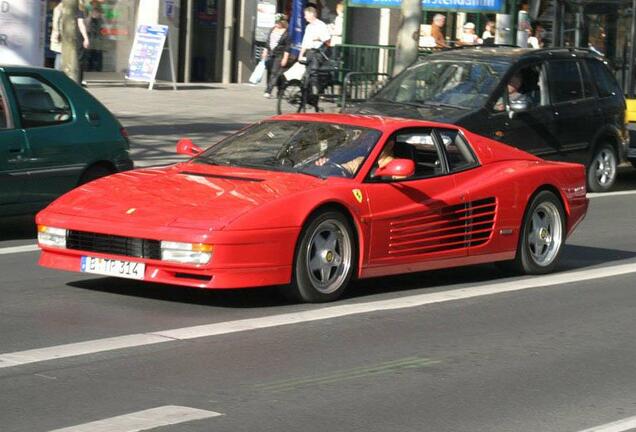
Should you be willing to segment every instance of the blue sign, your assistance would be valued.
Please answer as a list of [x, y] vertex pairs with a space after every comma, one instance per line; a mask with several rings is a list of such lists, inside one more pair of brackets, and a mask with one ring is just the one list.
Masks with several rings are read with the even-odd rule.
[[168, 31], [168, 26], [164, 25], [140, 25], [137, 30], [131, 51], [129, 59], [128, 71], [126, 77], [127, 79], [148, 82], [153, 82], [156, 76]]
[[305, 25], [304, 12], [304, 8], [306, 4], [306, 0], [293, 0], [292, 6], [291, 17], [289, 25], [289, 35], [291, 43], [293, 56], [297, 56], [300, 52]]
[[[422, 9], [434, 9], [460, 11], [484, 11], [497, 12], [503, 10], [505, 4], [503, 0], [422, 0]], [[354, 7], [383, 7], [388, 8], [401, 6], [401, 0], [348, 0], [348, 5]]]

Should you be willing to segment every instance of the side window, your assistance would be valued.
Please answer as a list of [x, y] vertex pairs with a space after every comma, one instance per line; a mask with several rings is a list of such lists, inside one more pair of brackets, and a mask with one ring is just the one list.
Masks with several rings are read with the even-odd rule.
[[6, 100], [4, 96], [2, 88], [0, 88], [0, 129], [5, 129], [7, 128], [9, 123], [8, 120], [8, 107], [6, 103]]
[[553, 61], [550, 65], [550, 78], [551, 88], [554, 103], [565, 102], [584, 98], [584, 96], [580, 71], [578, 62], [574, 60], [566, 60], [562, 61]]
[[579, 64], [579, 68], [582, 78], [583, 87], [584, 91], [584, 98], [590, 98], [595, 96], [593, 87], [590, 76], [584, 64], [581, 61]]
[[12, 75], [9, 78], [13, 86], [17, 100], [23, 128], [46, 126], [60, 124], [70, 121], [72, 117], [72, 113], [68, 101], [60, 92], [44, 81], [34, 76], [28, 76]]
[[458, 130], [448, 129], [438, 129], [437, 131], [439, 135], [446, 154], [450, 172], [456, 172], [477, 166], [477, 161], [465, 140]]
[[592, 78], [595, 83], [601, 98], [613, 96], [622, 93], [615, 79], [605, 65], [599, 60], [587, 59], [586, 62]]
[[[399, 132], [391, 139], [394, 143], [393, 158], [401, 158], [414, 160], [415, 166], [415, 175], [409, 179], [427, 178], [444, 174], [444, 167], [442, 163], [443, 158], [433, 136], [431, 129], [413, 129]], [[382, 163], [383, 153], [377, 162]]]
[[506, 104], [518, 108], [515, 110], [522, 110], [531, 109], [536, 107], [548, 105], [549, 101], [548, 94], [546, 72], [543, 64], [538, 63], [532, 65], [526, 66], [515, 71], [506, 84], [504, 92], [495, 103], [494, 107], [494, 111], [502, 112], [506, 110]]

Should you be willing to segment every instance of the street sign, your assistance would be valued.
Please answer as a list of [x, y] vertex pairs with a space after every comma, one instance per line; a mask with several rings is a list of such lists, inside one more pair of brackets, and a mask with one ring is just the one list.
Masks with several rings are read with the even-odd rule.
[[[126, 75], [126, 79], [130, 80], [146, 82], [150, 83], [149, 89], [152, 89], [157, 73], [168, 34], [168, 26], [164, 25], [145, 25], [143, 24], [138, 26], [135, 36], [129, 59], [128, 70]], [[171, 64], [171, 68], [173, 85], [176, 90], [174, 68], [172, 54], [169, 43], [168, 44], [169, 56]]]
[[[465, 11], [479, 11], [498, 12], [503, 10], [505, 5], [504, 0], [422, 0], [422, 8], [427, 10], [434, 9], [440, 10]], [[399, 8], [401, 5], [401, 0], [348, 0], [348, 6], [355, 7], [369, 7], [392, 8]]]
[[14, 64], [21, 65], [42, 66], [44, 59], [45, 13], [46, 3], [42, 0], [0, 0], [0, 64]]

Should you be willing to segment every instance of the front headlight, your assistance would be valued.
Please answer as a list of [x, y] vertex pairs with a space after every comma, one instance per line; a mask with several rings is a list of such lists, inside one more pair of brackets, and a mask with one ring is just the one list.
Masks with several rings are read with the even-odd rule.
[[38, 225], [38, 243], [45, 246], [61, 248], [66, 248], [66, 242], [67, 230], [65, 229], [45, 226], [43, 225]]
[[167, 241], [161, 241], [161, 259], [165, 261], [193, 264], [206, 264], [211, 260], [213, 253], [213, 246], [208, 244], [196, 243], [186, 243]]

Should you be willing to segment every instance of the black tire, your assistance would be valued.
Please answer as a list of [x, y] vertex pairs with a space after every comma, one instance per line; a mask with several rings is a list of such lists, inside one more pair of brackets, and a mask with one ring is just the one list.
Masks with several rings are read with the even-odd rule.
[[302, 85], [300, 81], [296, 80], [292, 80], [285, 83], [278, 93], [277, 108], [277, 114], [283, 114], [305, 112], [305, 107], [302, 102]]
[[[524, 274], [544, 274], [552, 272], [558, 264], [565, 242], [566, 225], [563, 205], [553, 192], [545, 190], [535, 195], [525, 212], [524, 219], [521, 229], [516, 255], [514, 260], [496, 264], [501, 268], [507, 271]], [[552, 223], [544, 231], [534, 224], [533, 218], [537, 217], [541, 220], [541, 213], [552, 219]], [[547, 239], [547, 243], [543, 247], [539, 245]]]
[[615, 149], [609, 144], [602, 144], [595, 149], [590, 163], [587, 168], [587, 183], [588, 191], [595, 192], [607, 192], [612, 188], [616, 180], [617, 174], [618, 160]]
[[632, 166], [632, 167], [636, 169], [636, 160], [631, 160], [630, 162]]
[[284, 293], [286, 297], [294, 301], [315, 303], [334, 301], [343, 294], [354, 272], [357, 262], [358, 250], [353, 229], [347, 217], [338, 211], [326, 210], [318, 213], [311, 218], [302, 229], [296, 248], [293, 266], [292, 284], [284, 288]]
[[82, 185], [88, 183], [92, 181], [109, 175], [114, 173], [113, 170], [101, 165], [95, 165], [90, 167], [84, 172], [80, 178], [78, 185]]

